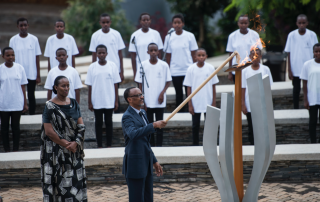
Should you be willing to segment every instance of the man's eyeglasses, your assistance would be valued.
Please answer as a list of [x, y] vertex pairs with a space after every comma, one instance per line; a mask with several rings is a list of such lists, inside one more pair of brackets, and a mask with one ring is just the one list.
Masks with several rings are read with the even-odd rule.
[[145, 95], [142, 94], [136, 94], [138, 95], [133, 95], [128, 97], [135, 97], [140, 98], [140, 97]]

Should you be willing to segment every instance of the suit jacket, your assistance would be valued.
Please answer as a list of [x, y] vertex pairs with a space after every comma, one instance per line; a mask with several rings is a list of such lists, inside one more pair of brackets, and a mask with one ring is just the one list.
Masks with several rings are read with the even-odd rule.
[[[122, 127], [125, 140], [125, 154], [123, 160], [123, 167], [122, 172], [126, 178], [135, 178], [133, 179], [145, 178], [149, 169], [152, 176], [153, 168], [153, 164], [157, 162], [157, 160], [151, 148], [150, 141], [150, 134], [154, 133], [155, 131], [152, 123], [149, 123], [144, 110], [141, 110], [147, 123], [147, 126], [144, 121], [138, 113], [130, 106], [129, 106], [122, 118]], [[151, 167], [151, 169], [148, 168]]]

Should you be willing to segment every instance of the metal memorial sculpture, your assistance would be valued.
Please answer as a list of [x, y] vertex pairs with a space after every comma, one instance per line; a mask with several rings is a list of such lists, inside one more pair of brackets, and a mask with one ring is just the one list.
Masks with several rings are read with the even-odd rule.
[[[221, 109], [216, 108], [208, 105], [207, 109], [203, 140], [203, 147], [205, 156], [210, 170], [220, 192], [222, 202], [238, 202], [240, 201], [253, 202], [258, 200], [258, 194], [263, 180], [269, 166], [275, 150], [275, 132], [272, 97], [269, 80], [267, 77], [262, 79], [261, 74], [253, 76], [247, 80], [252, 119], [253, 121], [253, 130], [255, 135], [255, 152], [254, 163], [251, 177], [245, 195], [243, 188], [242, 133], [241, 96], [241, 70], [251, 65], [251, 62], [240, 62], [239, 53], [235, 51], [196, 89], [171, 113], [165, 121], [168, 122], [182, 107], [188, 103], [195, 94], [208, 82], [236, 55], [238, 65], [235, 65], [225, 71], [235, 71], [235, 91], [234, 100], [231, 94], [223, 93], [221, 97]], [[218, 131], [219, 126], [220, 128], [219, 155], [217, 151], [218, 147], [217, 141]]]
[[[238, 176], [239, 181], [236, 181], [237, 167], [236, 162], [237, 154], [236, 146], [232, 147], [234, 140], [234, 146], [238, 144], [236, 136], [240, 136], [238, 131], [234, 130], [234, 138], [230, 124], [233, 119], [236, 124], [236, 102], [233, 110], [233, 99], [231, 94], [223, 93], [221, 97], [221, 110], [207, 105], [207, 116], [205, 124], [203, 142], [203, 147], [206, 159], [212, 175], [216, 182], [220, 193], [222, 202], [236, 202], [240, 201], [247, 202], [253, 202], [258, 201], [258, 194], [265, 175], [271, 162], [274, 153], [276, 141], [273, 107], [269, 76], [262, 78], [261, 73], [253, 76], [247, 79], [249, 98], [253, 124], [255, 147], [254, 160], [252, 172], [247, 189], [243, 196], [243, 175]], [[219, 157], [217, 151], [217, 124], [211, 124], [219, 120], [212, 115], [220, 114], [220, 128]], [[234, 151], [234, 168], [232, 164], [232, 154]], [[238, 182], [242, 183], [235, 189], [234, 187]], [[241, 164], [241, 172], [244, 165]], [[242, 144], [240, 148], [242, 153]], [[242, 155], [241, 160], [242, 163]]]

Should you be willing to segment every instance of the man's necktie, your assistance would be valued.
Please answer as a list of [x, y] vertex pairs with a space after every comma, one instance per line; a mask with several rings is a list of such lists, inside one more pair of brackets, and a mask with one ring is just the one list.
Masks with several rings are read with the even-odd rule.
[[139, 114], [144, 122], [147, 123], [147, 122], [144, 117], [143, 113], [140, 111]]

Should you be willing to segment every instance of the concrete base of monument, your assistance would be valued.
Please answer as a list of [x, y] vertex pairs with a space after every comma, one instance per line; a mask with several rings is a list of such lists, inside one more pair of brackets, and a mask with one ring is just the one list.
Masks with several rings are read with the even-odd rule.
[[[263, 182], [305, 182], [320, 181], [319, 168], [320, 170], [320, 148], [318, 144], [297, 144], [293, 145], [277, 145], [273, 159]], [[195, 147], [155, 147], [153, 150], [159, 162], [163, 167], [164, 175], [160, 177], [154, 177], [154, 182], [163, 182], [167, 183], [174, 182], [186, 182], [203, 181], [214, 182], [206, 162], [203, 151], [203, 147], [199, 146]], [[33, 151], [29, 152], [0, 153], [0, 187], [25, 186], [41, 186], [40, 179], [40, 151]], [[85, 159], [86, 171], [88, 179], [88, 184], [119, 183], [125, 183], [125, 179], [122, 174], [122, 160], [124, 153], [124, 147], [119, 148], [97, 149], [85, 149]], [[243, 146], [244, 174], [244, 179], [247, 184], [253, 167], [254, 150], [254, 146]]]

